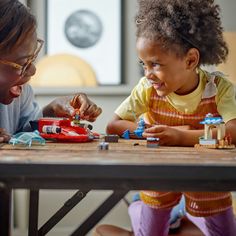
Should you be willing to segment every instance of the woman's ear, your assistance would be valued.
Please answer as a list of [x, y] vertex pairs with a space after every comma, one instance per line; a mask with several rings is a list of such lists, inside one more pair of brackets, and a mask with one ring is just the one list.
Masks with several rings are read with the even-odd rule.
[[192, 48], [187, 52], [186, 61], [186, 68], [189, 70], [195, 70], [199, 63], [200, 58], [200, 54], [198, 49], [194, 48]]

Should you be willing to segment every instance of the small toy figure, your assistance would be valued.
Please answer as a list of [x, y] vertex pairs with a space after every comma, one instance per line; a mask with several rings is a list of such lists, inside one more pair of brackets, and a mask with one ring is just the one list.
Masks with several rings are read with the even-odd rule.
[[[225, 124], [222, 118], [220, 117], [212, 117], [214, 116], [210, 113], [208, 113], [203, 121], [199, 122], [202, 124], [204, 124], [204, 136], [199, 138], [199, 144], [196, 144], [195, 147], [217, 148], [220, 149], [230, 149], [235, 148], [235, 145], [231, 144], [231, 138], [229, 135], [225, 135]], [[215, 139], [213, 139], [212, 134], [212, 129], [213, 129], [216, 128], [217, 130], [217, 138]]]
[[80, 117], [79, 110], [77, 109], [75, 109], [72, 121], [72, 125], [75, 126], [79, 126], [80, 124], [81, 118]]
[[24, 144], [29, 146], [30, 148], [32, 144], [33, 143], [38, 142], [39, 144], [44, 145], [45, 145], [45, 139], [40, 136], [39, 131], [36, 130], [32, 132], [20, 132], [14, 135], [13, 136], [10, 140], [9, 143], [13, 145], [13, 146], [17, 144]]

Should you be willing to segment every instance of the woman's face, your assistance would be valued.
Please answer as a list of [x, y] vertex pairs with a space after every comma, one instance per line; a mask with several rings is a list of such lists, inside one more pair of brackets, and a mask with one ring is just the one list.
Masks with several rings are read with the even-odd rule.
[[[22, 91], [22, 85], [28, 82], [33, 75], [35, 74], [36, 70], [35, 66], [31, 63], [27, 68], [23, 74], [21, 69], [14, 68], [12, 65], [5, 64], [0, 62], [0, 103], [6, 104], [10, 104], [13, 100], [15, 98], [19, 97]], [[5, 55], [3, 51], [0, 55], [0, 60], [1, 60], [18, 64], [22, 66], [26, 65], [29, 60], [33, 57], [35, 52], [37, 49], [38, 45], [36, 31], [27, 36], [25, 40], [21, 43], [19, 47]]]

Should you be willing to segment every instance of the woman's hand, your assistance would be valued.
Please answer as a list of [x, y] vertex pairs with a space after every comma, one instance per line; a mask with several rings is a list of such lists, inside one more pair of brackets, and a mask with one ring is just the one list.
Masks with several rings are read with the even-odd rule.
[[102, 109], [95, 104], [90, 100], [88, 98], [86, 94], [80, 93], [82, 94], [78, 94], [73, 97], [69, 96], [61, 97], [54, 100], [43, 109], [43, 114], [44, 116], [59, 117], [66, 117], [71, 118], [76, 114], [74, 113], [79, 114], [80, 118], [86, 120], [93, 122], [101, 114], [102, 110]]
[[75, 95], [70, 102], [70, 105], [73, 107], [74, 111], [72, 114], [72, 116], [76, 114], [77, 113], [79, 113], [81, 119], [87, 120], [91, 122], [95, 121], [98, 116], [102, 113], [102, 109], [90, 100], [88, 98], [86, 94], [77, 94], [79, 95]]
[[0, 129], [0, 143], [7, 142], [10, 140], [11, 136], [7, 133], [5, 129], [1, 128]]
[[168, 126], [164, 125], [156, 125], [146, 129], [145, 130], [143, 134], [143, 137], [147, 138], [148, 137], [155, 137], [160, 139], [159, 141], [160, 145], [173, 146], [183, 146], [181, 145], [182, 141], [182, 136], [181, 138], [182, 133], [181, 129]]

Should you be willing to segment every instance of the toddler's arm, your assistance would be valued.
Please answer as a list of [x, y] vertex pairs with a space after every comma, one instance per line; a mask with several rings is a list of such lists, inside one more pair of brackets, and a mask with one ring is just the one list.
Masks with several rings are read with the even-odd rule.
[[230, 136], [232, 139], [232, 144], [236, 144], [236, 119], [233, 119], [229, 121], [226, 123], [226, 135], [230, 135]]
[[108, 134], [116, 134], [120, 136], [122, 136], [123, 132], [128, 129], [131, 133], [132, 132], [137, 128], [137, 123], [132, 121], [124, 120], [122, 120], [119, 116], [115, 114], [113, 118], [108, 124], [106, 128], [107, 135]]

